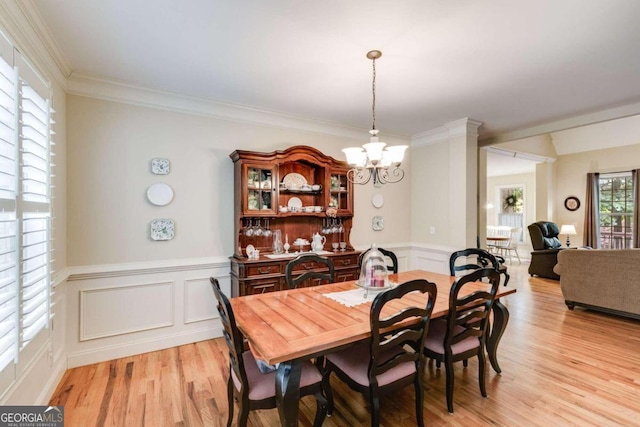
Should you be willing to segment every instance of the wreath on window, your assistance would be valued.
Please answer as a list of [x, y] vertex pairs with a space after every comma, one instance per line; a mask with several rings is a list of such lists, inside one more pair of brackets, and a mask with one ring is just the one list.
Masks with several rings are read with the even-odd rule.
[[506, 197], [504, 201], [505, 207], [510, 208], [515, 208], [518, 201], [518, 199], [517, 197], [513, 195], [510, 195]]

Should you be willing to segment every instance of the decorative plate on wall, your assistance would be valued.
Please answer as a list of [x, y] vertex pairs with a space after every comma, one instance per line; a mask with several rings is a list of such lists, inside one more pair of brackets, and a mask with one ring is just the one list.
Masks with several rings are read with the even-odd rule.
[[170, 203], [174, 197], [174, 193], [172, 189], [168, 184], [162, 183], [157, 183], [150, 185], [147, 191], [147, 198], [149, 202], [157, 206], [164, 206]]
[[375, 231], [382, 231], [384, 228], [384, 220], [382, 216], [374, 216], [372, 220], [372, 229]]
[[163, 158], [155, 158], [151, 160], [151, 170], [153, 174], [160, 175], [166, 175], [170, 173], [170, 160]]
[[564, 204], [565, 208], [570, 211], [576, 211], [580, 206], [580, 202], [578, 198], [574, 196], [570, 196], [565, 199]]
[[376, 193], [372, 195], [372, 200], [371, 198], [372, 205], [376, 208], [380, 208], [382, 207], [384, 203], [384, 199], [382, 194], [378, 193]]
[[170, 240], [174, 237], [175, 229], [174, 221], [171, 219], [153, 219], [150, 224], [150, 236], [152, 240], [157, 241], [163, 241]]

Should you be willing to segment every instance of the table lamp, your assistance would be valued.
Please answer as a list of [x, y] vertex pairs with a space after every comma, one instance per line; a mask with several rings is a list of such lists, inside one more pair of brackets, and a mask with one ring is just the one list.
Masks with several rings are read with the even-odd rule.
[[575, 226], [570, 224], [571, 225], [562, 225], [561, 228], [559, 235], [560, 234], [566, 235], [566, 246], [569, 247], [570, 245], [570, 235], [575, 235], [577, 234]]

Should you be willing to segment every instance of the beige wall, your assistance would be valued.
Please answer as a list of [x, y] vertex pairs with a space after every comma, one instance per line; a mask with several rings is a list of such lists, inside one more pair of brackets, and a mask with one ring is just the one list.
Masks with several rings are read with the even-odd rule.
[[[449, 245], [449, 199], [451, 195], [449, 187], [449, 141], [413, 147], [411, 156], [413, 166], [411, 170], [412, 182], [411, 226], [413, 242], [418, 243], [425, 243], [437, 245]], [[434, 234], [430, 233], [433, 226]]]
[[[584, 205], [586, 190], [586, 173], [591, 172], [598, 172], [602, 173], [623, 171], [627, 171], [640, 167], [640, 144], [599, 150], [559, 156], [556, 162], [557, 192], [554, 204], [557, 206], [555, 222], [559, 224], [575, 224], [578, 235], [571, 237], [571, 245], [582, 245], [582, 236], [584, 229]], [[569, 196], [576, 196], [581, 202], [581, 207], [576, 211], [572, 212], [564, 209], [564, 200]], [[561, 240], [564, 242], [565, 236], [561, 236]]]
[[[69, 179], [68, 192], [68, 214], [69, 228], [68, 265], [73, 266], [116, 264], [173, 259], [229, 256], [233, 251], [233, 168], [229, 154], [236, 149], [270, 151], [296, 145], [311, 145], [338, 159], [344, 159], [341, 148], [366, 142], [366, 131], [360, 140], [238, 123], [77, 96], [68, 96]], [[351, 240], [353, 245], [369, 245], [374, 239], [377, 243], [410, 241], [410, 189], [411, 176], [407, 176], [404, 181], [375, 190], [371, 183], [355, 189], [355, 223]], [[148, 224], [153, 218], [173, 218], [176, 224], [176, 236], [172, 241], [156, 242], [149, 239]], [[162, 207], [153, 206], [145, 198], [147, 188], [154, 182], [165, 182], [173, 187], [175, 198], [169, 205]], [[163, 176], [150, 174], [149, 161], [155, 157], [165, 157], [171, 161], [171, 174]], [[385, 231], [371, 232], [371, 217], [381, 214], [385, 217]], [[371, 195], [379, 191], [385, 198], [385, 205], [377, 211], [370, 203]], [[408, 143], [400, 140], [387, 140], [388, 143]]]

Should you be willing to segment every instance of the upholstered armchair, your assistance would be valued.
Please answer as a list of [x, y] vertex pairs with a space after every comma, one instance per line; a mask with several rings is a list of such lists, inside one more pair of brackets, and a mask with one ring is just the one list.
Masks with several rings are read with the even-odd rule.
[[539, 221], [528, 226], [532, 244], [534, 250], [531, 254], [531, 262], [528, 271], [531, 276], [536, 275], [540, 277], [558, 280], [560, 277], [553, 271], [553, 267], [557, 264], [557, 254], [562, 249], [562, 245], [558, 238], [559, 229], [556, 223], [545, 221]]

